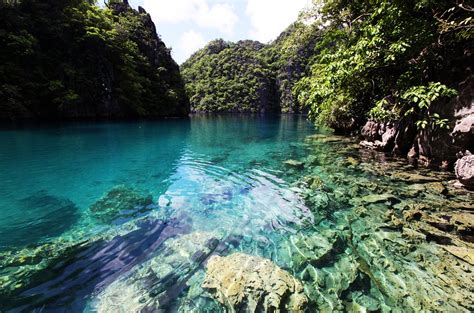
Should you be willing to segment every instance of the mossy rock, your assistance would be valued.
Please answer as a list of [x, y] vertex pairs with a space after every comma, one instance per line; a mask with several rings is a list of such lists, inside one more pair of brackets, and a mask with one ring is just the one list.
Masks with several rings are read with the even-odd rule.
[[113, 188], [100, 199], [90, 207], [90, 210], [96, 218], [105, 222], [110, 222], [116, 219], [121, 218], [131, 217], [141, 212], [147, 211], [152, 203], [153, 203], [151, 195], [143, 195], [132, 188], [122, 185], [120, 185]]

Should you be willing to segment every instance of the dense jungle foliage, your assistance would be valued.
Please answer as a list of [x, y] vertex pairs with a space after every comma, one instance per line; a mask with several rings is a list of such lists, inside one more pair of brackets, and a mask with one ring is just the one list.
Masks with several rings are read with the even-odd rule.
[[130, 8], [126, 1], [111, 1], [104, 9], [99, 7], [91, 0], [53, 0], [47, 1], [23, 0], [19, 2], [3, 0], [0, 6], [0, 119], [11, 119], [29, 117], [43, 118], [122, 117], [140, 117], [187, 114], [189, 108], [178, 66], [171, 58], [170, 52], [156, 34], [155, 27], [149, 15], [142, 9], [138, 12]]
[[274, 100], [268, 96], [272, 93], [271, 74], [265, 62], [260, 53], [264, 45], [253, 41], [243, 41], [236, 43], [232, 43], [221, 40], [216, 40], [211, 42], [203, 49], [197, 52], [181, 66], [183, 76], [186, 82], [186, 89], [194, 111], [203, 112], [217, 112], [221, 111], [232, 112], [251, 112], [274, 111]]
[[360, 125], [367, 117], [379, 121], [397, 121], [406, 117], [412, 118], [420, 128], [429, 126], [446, 127], [446, 120], [436, 112], [430, 111], [430, 106], [436, 101], [455, 95], [457, 85], [471, 74], [474, 27], [473, 20], [474, 7], [460, 1], [438, 1], [422, 0], [366, 1], [328, 0], [313, 9], [313, 16], [317, 16], [323, 39], [316, 44], [316, 53], [311, 61], [309, 74], [298, 82], [294, 88], [300, 103], [308, 107], [311, 119], [324, 123], [337, 129], [348, 130]]
[[221, 39], [210, 42], [206, 47], [193, 54], [181, 67], [182, 74], [186, 84], [186, 90], [191, 102], [192, 110], [200, 112], [223, 112], [300, 112], [305, 109], [298, 106], [292, 90], [293, 86], [302, 76], [311, 55], [318, 33], [314, 27], [298, 21], [286, 29], [272, 44], [267, 45], [254, 41], [225, 42]]

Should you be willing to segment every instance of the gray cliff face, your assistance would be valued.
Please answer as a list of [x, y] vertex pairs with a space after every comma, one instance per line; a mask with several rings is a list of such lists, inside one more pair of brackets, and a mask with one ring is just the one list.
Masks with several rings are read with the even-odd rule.
[[[307, 108], [301, 107], [294, 94], [293, 88], [298, 81], [306, 74], [308, 65], [311, 58], [314, 54], [314, 48], [320, 37], [318, 32], [314, 31], [311, 35], [303, 40], [298, 40], [290, 45], [291, 49], [287, 48], [284, 52], [278, 55], [277, 68], [275, 75], [276, 90], [280, 111], [284, 113], [307, 113]], [[292, 37], [300, 37], [294, 35], [302, 27], [296, 23], [287, 28], [269, 47], [270, 49], [273, 45], [279, 51], [288, 41], [292, 41]]]
[[[151, 117], [166, 116], [184, 116], [189, 114], [189, 103], [184, 91], [184, 83], [180, 75], [179, 68], [177, 64], [172, 58], [169, 50], [157, 34], [156, 27], [151, 17], [144, 8], [138, 6], [138, 12], [130, 7], [127, 0], [109, 5], [116, 15], [125, 14], [132, 14], [140, 17], [142, 30], [146, 36], [137, 36], [133, 33], [131, 38], [137, 45], [139, 50], [153, 69], [161, 69], [159, 77], [163, 81], [164, 85], [177, 91], [178, 103], [163, 106], [151, 110], [147, 115]], [[126, 117], [130, 115], [128, 108], [120, 104], [113, 92], [115, 81], [114, 67], [105, 59], [104, 62], [99, 65], [101, 69], [101, 80], [104, 87], [96, 114], [100, 117]], [[161, 90], [163, 94], [169, 90]]]

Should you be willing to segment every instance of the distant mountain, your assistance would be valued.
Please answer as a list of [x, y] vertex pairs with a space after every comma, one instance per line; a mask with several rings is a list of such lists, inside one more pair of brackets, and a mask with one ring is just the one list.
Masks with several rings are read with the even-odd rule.
[[221, 39], [210, 42], [206, 47], [193, 54], [181, 67], [183, 77], [186, 83], [186, 88], [191, 104], [192, 111], [199, 112], [285, 112], [296, 113], [305, 111], [295, 102], [292, 87], [302, 76], [304, 72], [319, 32], [313, 30], [312, 26], [297, 22], [292, 25], [286, 30], [273, 42], [267, 45], [254, 41], [225, 42]]

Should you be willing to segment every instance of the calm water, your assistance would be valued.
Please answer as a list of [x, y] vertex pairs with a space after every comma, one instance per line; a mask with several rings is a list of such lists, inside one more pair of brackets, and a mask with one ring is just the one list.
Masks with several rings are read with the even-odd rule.
[[[438, 205], [445, 208], [456, 201], [458, 207], [472, 200], [471, 195], [450, 196], [422, 192], [424, 185], [407, 182], [391, 179], [391, 173], [370, 153], [360, 151], [355, 143], [319, 132], [302, 117], [294, 116], [269, 117], [226, 115], [222, 116], [193, 116], [189, 119], [130, 123], [83, 123], [3, 129], [0, 136], [0, 311], [25, 312], [154, 312], [158, 309], [174, 312], [224, 312], [223, 307], [201, 288], [205, 273], [205, 259], [214, 254], [225, 256], [238, 251], [267, 258], [301, 280], [313, 308], [325, 311], [344, 311], [355, 308], [377, 311], [430, 309], [433, 301], [448, 311], [465, 309], [461, 294], [466, 288], [460, 282], [458, 287], [431, 288], [440, 283], [436, 270], [444, 259], [436, 254], [439, 249], [429, 242], [416, 242], [413, 248], [399, 228], [390, 226], [385, 217], [390, 210], [425, 202], [432, 208]], [[410, 169], [400, 161], [397, 166], [404, 171]], [[372, 214], [364, 214], [360, 206], [371, 209]], [[439, 180], [447, 175], [436, 174]], [[434, 181], [430, 177], [421, 183]], [[416, 253], [406, 254], [407, 249]]]

